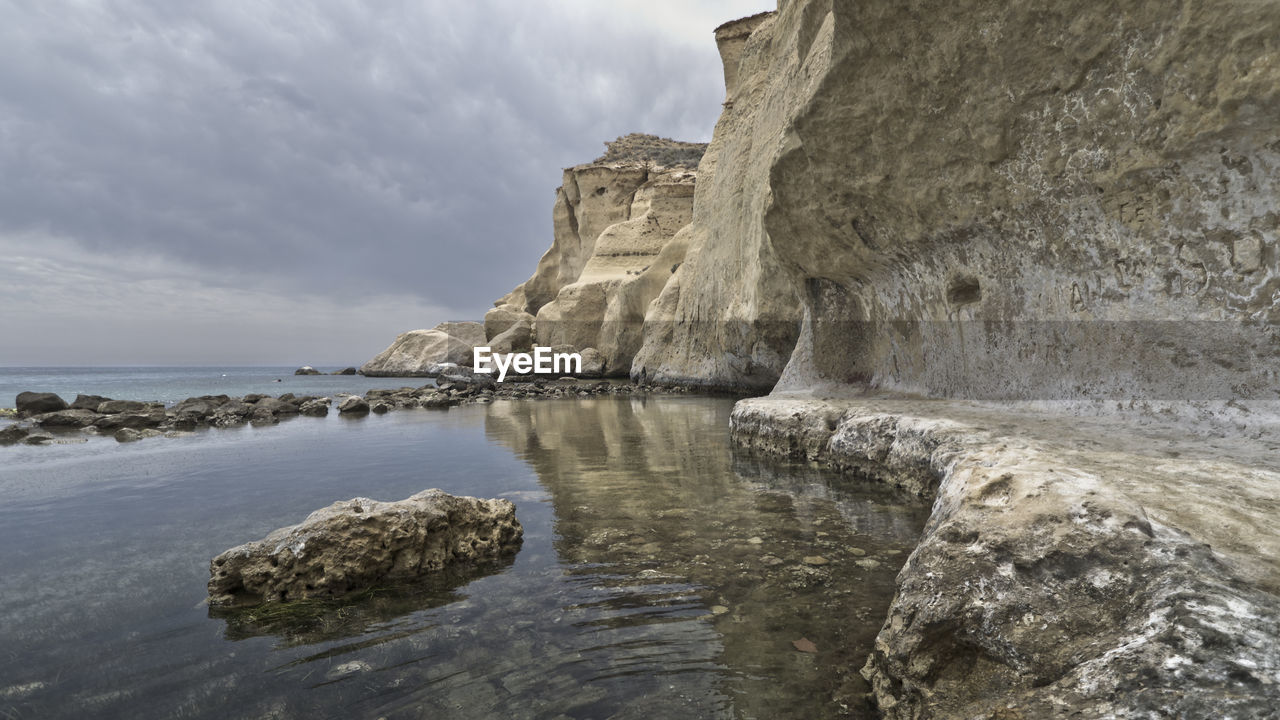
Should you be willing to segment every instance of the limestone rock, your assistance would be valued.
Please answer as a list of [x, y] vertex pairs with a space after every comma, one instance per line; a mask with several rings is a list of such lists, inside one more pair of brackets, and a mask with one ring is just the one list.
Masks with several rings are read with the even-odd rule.
[[93, 395], [78, 394], [75, 399], [70, 405], [70, 409], [81, 409], [85, 410], [96, 411], [100, 404], [112, 400], [109, 398]]
[[338, 407], [339, 413], [346, 414], [359, 414], [368, 413], [370, 409], [369, 403], [364, 398], [357, 396], [347, 396], [340, 401]]
[[509, 304], [502, 304], [491, 309], [484, 315], [484, 328], [486, 337], [490, 342], [517, 324], [526, 323], [532, 328], [534, 316], [515, 305]]
[[97, 406], [96, 412], [104, 414], [135, 413], [140, 412], [154, 407], [154, 404], [150, 404], [145, 402], [122, 400], [107, 400]]
[[69, 409], [67, 403], [60, 397], [53, 393], [21, 392], [16, 397], [16, 409], [19, 415], [26, 416]]
[[594, 348], [587, 347], [583, 349], [580, 354], [582, 361], [582, 365], [581, 372], [577, 375], [584, 378], [595, 378], [602, 377], [605, 373], [605, 360], [599, 351]]
[[440, 364], [451, 363], [470, 366], [473, 358], [472, 351], [475, 346], [485, 345], [484, 325], [474, 322], [446, 322], [430, 330], [416, 330], [400, 334], [392, 345], [360, 368], [361, 374], [373, 377], [434, 377]]
[[144, 406], [140, 411], [130, 411], [101, 415], [92, 423], [101, 430], [116, 430], [121, 428], [142, 429], [159, 427], [168, 420], [168, 415], [162, 407]]
[[304, 415], [321, 417], [327, 415], [332, 401], [329, 397], [310, 399], [302, 403], [299, 408], [299, 412]]
[[765, 214], [775, 201], [769, 179], [775, 162], [792, 138], [787, 129], [809, 95], [822, 80], [831, 54], [826, 48], [831, 30], [820, 2], [793, 2], [780, 14], [767, 13], [725, 24], [715, 31], [727, 82], [724, 109], [699, 168], [691, 222], [663, 262], [665, 286], [645, 310], [642, 343], [631, 366], [631, 376], [638, 381], [661, 381], [730, 388], [769, 389], [777, 381], [794, 345], [802, 315], [796, 282], [780, 264]]
[[143, 429], [121, 428], [112, 435], [117, 442], [123, 443], [132, 442], [155, 437], [159, 437], [163, 435], [160, 431], [152, 429]]
[[[1280, 537], [1268, 508], [1280, 467], [1253, 467], [1222, 490], [1222, 471], [1235, 458], [1211, 460], [1198, 454], [1219, 451], [1213, 442], [1195, 443], [1173, 427], [1180, 454], [1153, 462], [1147, 451], [1169, 441], [1135, 436], [1120, 422], [1089, 427], [1065, 418], [964, 403], [870, 398], [826, 401], [782, 394], [738, 402], [731, 419], [735, 441], [761, 450], [816, 459], [937, 498], [923, 538], [900, 573], [898, 591], [864, 674], [871, 680], [881, 712], [892, 720], [938, 717], [1263, 717], [1280, 702], [1280, 686], [1267, 680], [1280, 670]], [[1002, 423], [1016, 423], [1017, 431], [991, 431]]]
[[228, 550], [214, 558], [210, 566], [209, 599], [213, 606], [240, 606], [318, 598], [333, 598], [377, 584], [411, 580], [455, 565], [492, 562], [519, 549], [523, 533], [512, 502], [452, 496], [439, 490], [428, 490], [397, 502], [383, 502], [363, 498], [341, 501], [313, 513], [300, 524], [276, 530], [263, 539]]
[[11, 445], [22, 441], [31, 433], [27, 428], [14, 424], [10, 424], [0, 427], [0, 445]]
[[311, 366], [307, 365], [299, 368], [294, 372], [294, 376], [317, 375], [323, 374], [320, 371]]
[[508, 354], [514, 352], [527, 352], [531, 350], [534, 343], [534, 318], [526, 313], [521, 313], [505, 330], [489, 339], [488, 343], [492, 353]]
[[359, 373], [356, 367], [348, 367], [332, 372], [331, 375], [348, 376], [353, 376]]
[[87, 427], [96, 423], [101, 417], [98, 413], [84, 409], [69, 409], [65, 410], [47, 413], [35, 416], [34, 422], [44, 428], [59, 428], [70, 429]]

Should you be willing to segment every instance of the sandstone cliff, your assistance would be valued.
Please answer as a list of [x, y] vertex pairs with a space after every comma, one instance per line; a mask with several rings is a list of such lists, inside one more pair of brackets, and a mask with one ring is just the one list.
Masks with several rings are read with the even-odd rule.
[[503, 351], [521, 350], [533, 342], [548, 346], [570, 345], [579, 350], [594, 348], [600, 352], [608, 374], [626, 376], [641, 339], [641, 327], [648, 304], [659, 293], [681, 260], [665, 251], [675, 234], [689, 222], [696, 175], [693, 168], [705, 146], [632, 134], [607, 145], [606, 154], [592, 163], [567, 169], [553, 209], [553, 244], [541, 260], [532, 278], [498, 301], [486, 317], [486, 332], [495, 349]]

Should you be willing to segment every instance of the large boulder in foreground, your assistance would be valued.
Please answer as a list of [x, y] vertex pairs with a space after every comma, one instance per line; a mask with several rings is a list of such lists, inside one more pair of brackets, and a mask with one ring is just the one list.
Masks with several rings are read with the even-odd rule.
[[361, 374], [372, 377], [435, 377], [440, 366], [448, 363], [471, 366], [473, 347], [486, 345], [484, 324], [475, 322], [445, 322], [429, 330], [415, 330], [400, 334], [392, 345], [360, 368]]
[[300, 524], [275, 530], [263, 539], [233, 548], [215, 557], [210, 565], [209, 602], [215, 606], [243, 606], [308, 599], [329, 599], [382, 583], [410, 580], [460, 564], [492, 562], [519, 549], [523, 532], [511, 501], [454, 496], [433, 488], [397, 502], [382, 502], [362, 497], [341, 501], [313, 513]]
[[54, 412], [68, 409], [68, 405], [59, 395], [52, 393], [22, 392], [16, 396], [16, 409], [19, 415], [26, 416], [50, 412]]

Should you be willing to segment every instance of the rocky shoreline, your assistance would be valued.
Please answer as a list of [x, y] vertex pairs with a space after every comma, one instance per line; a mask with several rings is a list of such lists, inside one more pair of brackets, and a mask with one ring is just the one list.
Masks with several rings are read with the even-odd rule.
[[[881, 396], [827, 400], [797, 393], [739, 401], [731, 419], [735, 443], [771, 454], [805, 458], [934, 497], [934, 509], [921, 539], [898, 578], [898, 592], [863, 673], [872, 684], [875, 702], [886, 718], [1181, 717], [1264, 718], [1280, 707], [1280, 535], [1273, 527], [1278, 507], [1270, 489], [1280, 482], [1280, 469], [1240, 452], [1243, 444], [1195, 443], [1179, 426], [1136, 434], [1128, 424], [1041, 412], [1018, 413], [1005, 406]], [[1221, 483], [1224, 472], [1237, 480], [1230, 488]]]
[[530, 399], [581, 398], [608, 395], [689, 394], [690, 389], [672, 385], [636, 384], [624, 381], [588, 381], [572, 377], [550, 379], [520, 376], [498, 385], [491, 376], [453, 369], [433, 385], [370, 390], [363, 395], [303, 396], [286, 393], [276, 397], [259, 394], [236, 397], [221, 395], [192, 397], [166, 408], [163, 403], [119, 400], [81, 394], [70, 404], [54, 393], [25, 392], [18, 396], [15, 422], [0, 427], [0, 446], [20, 444], [37, 445], [83, 441], [85, 435], [110, 435], [122, 443], [157, 437], [178, 437], [200, 428], [273, 425], [293, 416], [326, 416], [336, 401], [336, 411], [349, 417], [401, 409], [444, 409], [463, 404], [492, 402], [498, 399]]

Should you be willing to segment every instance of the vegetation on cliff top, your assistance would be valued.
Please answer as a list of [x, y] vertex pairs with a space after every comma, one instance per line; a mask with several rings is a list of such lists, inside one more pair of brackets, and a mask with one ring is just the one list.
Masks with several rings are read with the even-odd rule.
[[642, 133], [633, 133], [605, 143], [606, 153], [594, 161], [594, 163], [648, 162], [664, 167], [679, 167], [695, 169], [707, 147], [707, 143], [697, 143], [683, 142]]

